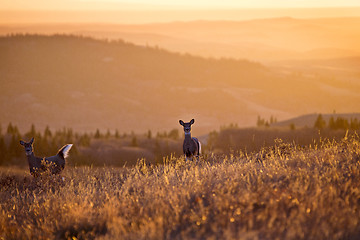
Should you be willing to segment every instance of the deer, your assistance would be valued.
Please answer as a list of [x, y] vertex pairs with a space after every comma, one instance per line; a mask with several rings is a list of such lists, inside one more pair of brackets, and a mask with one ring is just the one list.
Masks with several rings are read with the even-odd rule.
[[30, 174], [35, 177], [39, 176], [43, 173], [49, 170], [51, 174], [58, 174], [64, 169], [65, 165], [65, 159], [68, 157], [70, 149], [72, 148], [73, 144], [67, 144], [65, 145], [61, 148], [60, 149], [56, 155], [48, 157], [43, 157], [43, 158], [35, 156], [33, 150], [34, 137], [28, 142], [26, 142], [22, 140], [20, 140], [20, 144], [24, 147], [28, 162], [30, 171]]
[[201, 144], [197, 138], [193, 137], [191, 137], [191, 125], [194, 124], [195, 120], [193, 118], [190, 122], [186, 123], [181, 120], [179, 120], [180, 125], [184, 126], [183, 127], [185, 136], [183, 144], [183, 152], [187, 161], [189, 158], [193, 158], [195, 156], [197, 159], [198, 161], [201, 151]]

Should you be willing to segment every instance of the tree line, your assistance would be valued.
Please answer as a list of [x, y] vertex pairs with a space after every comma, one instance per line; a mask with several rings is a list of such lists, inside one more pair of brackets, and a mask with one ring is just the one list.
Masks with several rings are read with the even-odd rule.
[[314, 128], [320, 129], [329, 128], [327, 129], [338, 130], [360, 130], [360, 121], [356, 118], [351, 118], [350, 120], [339, 116], [335, 119], [332, 115], [327, 123], [326, 121], [322, 115], [323, 114], [319, 114], [314, 124]]
[[168, 141], [180, 141], [179, 129], [175, 129], [168, 131], [158, 132], [154, 135], [150, 129], [145, 134], [125, 133], [120, 134], [118, 130], [102, 132], [98, 129], [94, 132], [90, 132], [79, 133], [70, 128], [65, 128], [51, 132], [49, 125], [43, 131], [39, 131], [33, 123], [29, 130], [22, 134], [16, 125], [9, 123], [5, 129], [0, 124], [0, 166], [13, 165], [26, 166], [27, 163], [23, 147], [19, 143], [20, 138], [28, 142], [34, 136], [34, 152], [38, 157], [55, 155], [60, 148], [67, 143], [74, 143], [70, 155], [74, 165], [89, 165], [94, 164], [94, 161], [100, 163], [101, 159], [88, 158], [90, 156], [84, 156], [79, 149], [91, 149], [91, 143], [94, 141], [100, 141], [115, 140], [119, 147], [127, 146], [128, 147], [140, 147], [148, 150], [153, 153], [160, 163], [164, 155], [165, 156], [172, 154], [173, 148], [168, 148]]

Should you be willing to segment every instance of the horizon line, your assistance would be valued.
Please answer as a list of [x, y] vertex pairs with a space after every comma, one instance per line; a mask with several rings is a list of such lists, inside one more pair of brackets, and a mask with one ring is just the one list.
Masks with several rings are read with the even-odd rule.
[[355, 7], [324, 7], [314, 8], [310, 7], [298, 8], [244, 8], [204, 9], [145, 9], [77, 9], [67, 10], [63, 9], [45, 10], [35, 10], [31, 9], [17, 10], [8, 10], [0, 9], [0, 24], [36, 24], [51, 23], [55, 24], [66, 23], [90, 23], [123, 24], [148, 24], [170, 22], [208, 21], [243, 21], [261, 19], [268, 19], [289, 17], [299, 19], [360, 17], [360, 6]]
[[112, 9], [89, 9], [91, 8], [85, 9], [54, 9], [50, 8], [46, 9], [40, 9], [42, 8], [36, 9], [25, 9], [20, 8], [16, 9], [4, 9], [0, 8], [0, 12], [20, 12], [18, 11], [25, 12], [23, 11], [30, 12], [48, 11], [57, 12], [71, 12], [86, 11], [96, 12], [111, 11], [109, 12], [126, 11], [144, 12], [151, 11], [149, 12], [165, 11], [222, 11], [227, 11], [250, 10], [285, 10], [289, 9], [294, 10], [302, 10], [325, 9], [349, 9], [360, 8], [360, 5], [356, 6], [327, 6], [305, 7], [258, 7], [216, 7], [218, 8], [210, 7], [186, 7], [180, 8], [176, 7], [160, 8], [148, 8], [138, 9], [134, 8]]

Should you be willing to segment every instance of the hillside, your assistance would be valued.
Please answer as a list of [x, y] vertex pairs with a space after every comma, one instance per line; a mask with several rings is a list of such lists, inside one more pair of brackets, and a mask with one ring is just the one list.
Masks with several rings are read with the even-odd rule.
[[[289, 127], [291, 123], [292, 124], [293, 124], [297, 127], [307, 127], [311, 128], [314, 127], [314, 124], [319, 115], [318, 113], [312, 113], [314, 114], [309, 114], [300, 116], [286, 120], [275, 123], [270, 126]], [[335, 113], [331, 114], [321, 114], [324, 120], [325, 120], [327, 124], [332, 116], [335, 120], [340, 117], [341, 118], [347, 119], [349, 121], [352, 119], [360, 119], [360, 113], [350, 113], [338, 114]]]
[[[244, 60], [210, 59], [173, 53], [158, 48], [142, 47], [120, 41], [111, 42], [82, 37], [59, 35], [50, 36], [32, 35], [0, 37], [0, 81], [1, 85], [0, 108], [0, 122], [4, 125], [11, 121], [26, 131], [32, 122], [41, 128], [48, 125], [54, 128], [71, 127], [76, 130], [115, 129], [122, 131], [135, 131], [144, 132], [150, 129], [155, 131], [176, 128], [180, 118], [185, 120], [195, 118], [194, 134], [205, 133], [222, 125], [233, 122], [242, 126], [255, 124], [258, 115], [267, 116], [274, 115], [279, 119], [310, 112], [331, 112], [335, 109], [339, 112], [359, 112], [360, 83], [318, 76], [305, 76], [291, 72], [283, 73], [256, 63]], [[332, 89], [340, 91], [335, 94]]]
[[182, 159], [172, 158], [164, 164], [156, 166], [148, 166], [140, 162], [136, 167], [127, 169], [115, 168], [66, 168], [61, 176], [51, 176], [35, 179], [27, 172], [21, 170], [0, 168], [0, 237], [7, 239], [115, 239], [120, 237], [124, 239], [313, 239], [360, 239], [360, 193], [359, 189], [360, 175], [360, 157], [359, 138], [349, 136], [337, 142], [322, 141], [302, 149], [295, 145], [278, 143], [271, 148], [266, 148], [257, 154], [246, 155], [238, 154], [227, 157], [207, 157], [198, 162], [186, 162]]
[[142, 24], [92, 24], [88, 23], [48, 24], [30, 24], [6, 25], [0, 26], [0, 34], [4, 34], [24, 32], [31, 33], [53, 34], [57, 33], [76, 34], [104, 39], [123, 39], [142, 46], [160, 46], [171, 51], [186, 53], [207, 57], [214, 57], [218, 58], [225, 57], [241, 59], [249, 59], [255, 61], [270, 62], [278, 60], [315, 59], [341, 58], [355, 56], [360, 56], [359, 37], [360, 17], [336, 18], [302, 18], [280, 17], [238, 21], [197, 21]]

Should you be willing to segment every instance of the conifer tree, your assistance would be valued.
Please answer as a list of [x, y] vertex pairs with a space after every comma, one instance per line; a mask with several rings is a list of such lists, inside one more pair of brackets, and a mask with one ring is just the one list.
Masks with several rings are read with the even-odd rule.
[[36, 125], [32, 124], [30, 129], [29, 132], [28, 132], [25, 134], [26, 138], [31, 139], [32, 137], [37, 138], [38, 138], [38, 137], [35, 126]]
[[335, 125], [336, 125], [336, 129], [349, 129], [349, 123], [347, 119], [340, 117], [339, 116], [336, 120]]
[[96, 139], [102, 138], [101, 137], [100, 131], [101, 130], [97, 129], [95, 134], [94, 137]]
[[11, 121], [8, 125], [7, 130], [7, 134], [13, 134], [14, 129], [12, 124]]
[[318, 129], [322, 129], [326, 127], [326, 122], [323, 118], [321, 114], [319, 114], [315, 122], [314, 127]]
[[109, 129], [108, 129], [105, 136], [107, 139], [111, 137], [111, 134]]
[[116, 139], [120, 138], [120, 135], [118, 130], [116, 128], [115, 134], [115, 138], [118, 138]]
[[333, 116], [331, 116], [329, 120], [328, 128], [329, 127], [331, 129], [335, 130], [336, 128], [336, 124]]
[[66, 128], [66, 142], [73, 142], [74, 134], [72, 128], [68, 128], [67, 130]]
[[44, 138], [51, 137], [52, 137], [52, 132], [50, 130], [49, 126], [46, 126], [45, 130], [44, 131]]

